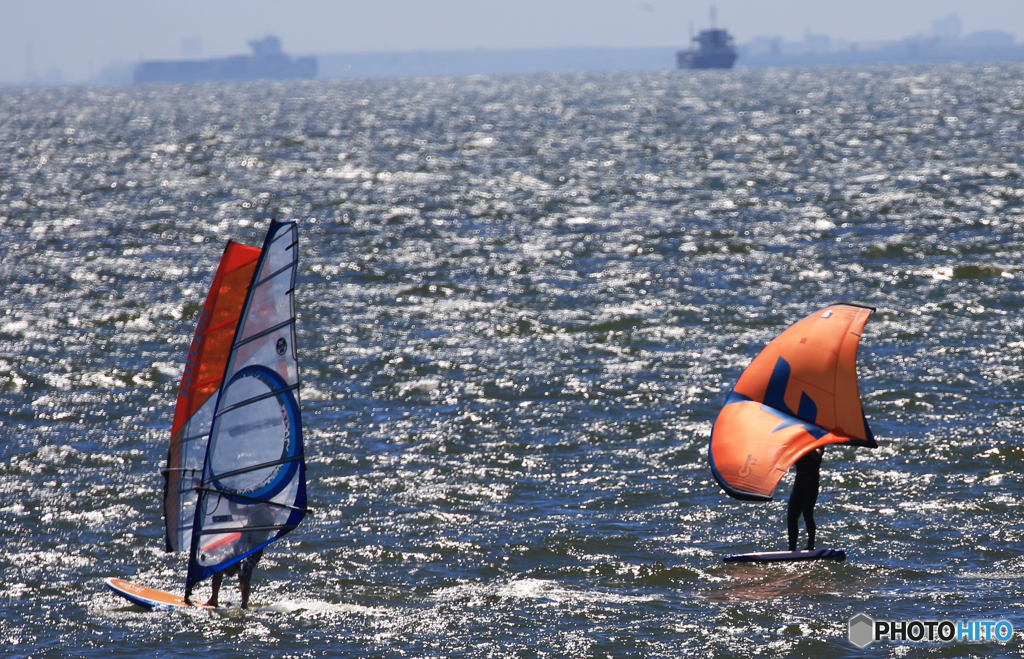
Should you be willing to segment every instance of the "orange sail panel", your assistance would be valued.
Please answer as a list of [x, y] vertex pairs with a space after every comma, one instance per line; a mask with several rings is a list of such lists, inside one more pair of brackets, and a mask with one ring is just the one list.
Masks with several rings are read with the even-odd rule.
[[195, 489], [200, 481], [216, 399], [224, 373], [231, 344], [261, 249], [228, 242], [202, 309], [185, 363], [173, 420], [167, 466], [163, 471], [165, 482], [164, 508], [166, 550], [173, 551], [189, 548], [197, 495]]
[[745, 500], [771, 500], [772, 492], [785, 473], [801, 456], [818, 447], [830, 444], [848, 444], [873, 447], [877, 445], [864, 417], [856, 375], [856, 354], [863, 329], [873, 309], [849, 304], [829, 306], [796, 323], [769, 344], [742, 374], [715, 422], [709, 447], [709, 458], [713, 475], [729, 496]]

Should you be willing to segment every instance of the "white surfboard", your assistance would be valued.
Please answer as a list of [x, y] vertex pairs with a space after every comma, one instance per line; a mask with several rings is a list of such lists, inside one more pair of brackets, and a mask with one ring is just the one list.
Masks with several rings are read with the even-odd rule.
[[724, 558], [724, 562], [728, 563], [737, 562], [773, 562], [823, 560], [844, 561], [847, 553], [842, 549], [820, 549], [818, 550], [806, 550], [790, 552], [760, 552], [729, 556]]
[[150, 610], [162, 610], [178, 608], [214, 608], [202, 603], [195, 602], [187, 604], [182, 596], [135, 584], [119, 578], [108, 578], [103, 581], [111, 590], [133, 603]]

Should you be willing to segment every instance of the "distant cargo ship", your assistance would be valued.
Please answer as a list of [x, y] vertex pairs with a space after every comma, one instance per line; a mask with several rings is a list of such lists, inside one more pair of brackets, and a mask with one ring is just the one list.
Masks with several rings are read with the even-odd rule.
[[732, 36], [725, 30], [715, 28], [715, 13], [712, 7], [711, 14], [712, 29], [701, 30], [698, 36], [691, 39], [698, 47], [688, 50], [678, 51], [676, 55], [678, 69], [731, 69], [737, 58], [737, 51]]
[[134, 70], [133, 79], [134, 83], [184, 83], [250, 81], [264, 79], [301, 79], [314, 78], [317, 74], [317, 62], [315, 57], [292, 57], [282, 52], [280, 41], [276, 36], [268, 36], [262, 39], [250, 41], [249, 45], [253, 50], [253, 56], [233, 56], [225, 58], [202, 60], [156, 61], [141, 62]]

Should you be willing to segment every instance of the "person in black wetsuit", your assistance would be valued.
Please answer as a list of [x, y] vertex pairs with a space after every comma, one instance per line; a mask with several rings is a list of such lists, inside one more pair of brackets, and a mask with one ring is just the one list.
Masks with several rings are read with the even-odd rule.
[[807, 550], [814, 550], [816, 526], [813, 516], [813, 511], [819, 491], [819, 475], [824, 448], [819, 447], [802, 456], [796, 463], [796, 471], [793, 488], [788, 504], [787, 516], [789, 549], [791, 552], [796, 551], [798, 536], [798, 525], [800, 514], [804, 517], [808, 535]]

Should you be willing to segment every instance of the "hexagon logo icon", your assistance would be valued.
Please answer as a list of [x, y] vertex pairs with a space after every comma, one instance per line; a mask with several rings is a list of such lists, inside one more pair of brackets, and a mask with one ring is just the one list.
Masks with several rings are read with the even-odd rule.
[[848, 637], [851, 643], [860, 648], [864, 648], [874, 640], [873, 636], [874, 620], [862, 612], [849, 620]]

